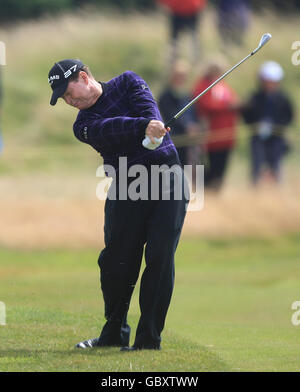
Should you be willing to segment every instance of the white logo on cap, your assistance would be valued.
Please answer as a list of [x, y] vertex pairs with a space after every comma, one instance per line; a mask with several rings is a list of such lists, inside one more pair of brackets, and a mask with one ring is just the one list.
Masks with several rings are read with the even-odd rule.
[[61, 77], [58, 75], [53, 75], [48, 78], [48, 82], [52, 85], [54, 80], [58, 79]]
[[72, 71], [74, 74], [75, 70], [76, 72], [77, 64], [74, 65], [68, 70], [64, 73], [64, 77], [67, 78], [72, 74]]

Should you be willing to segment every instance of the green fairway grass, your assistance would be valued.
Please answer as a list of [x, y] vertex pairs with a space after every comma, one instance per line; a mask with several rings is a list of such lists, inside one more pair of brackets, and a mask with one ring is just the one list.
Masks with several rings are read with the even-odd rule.
[[[12, 249], [1, 249], [0, 300], [6, 304], [7, 324], [0, 327], [0, 371], [135, 371], [139, 372], [162, 371], [300, 371], [300, 345], [299, 338], [300, 328], [291, 324], [292, 313], [291, 304], [300, 298], [300, 266], [299, 259], [300, 249], [299, 234], [279, 239], [267, 240], [244, 239], [240, 240], [213, 240], [186, 239], [180, 243], [176, 261], [176, 280], [174, 293], [162, 338], [162, 351], [145, 351], [124, 354], [117, 348], [94, 349], [86, 351], [74, 350], [74, 345], [80, 340], [97, 336], [103, 323], [103, 303], [99, 285], [99, 275], [97, 263], [97, 251], [91, 250], [82, 251], [64, 250], [17, 251]], [[132, 344], [139, 315], [138, 286], [134, 293], [128, 319], [132, 329], [131, 342]]]

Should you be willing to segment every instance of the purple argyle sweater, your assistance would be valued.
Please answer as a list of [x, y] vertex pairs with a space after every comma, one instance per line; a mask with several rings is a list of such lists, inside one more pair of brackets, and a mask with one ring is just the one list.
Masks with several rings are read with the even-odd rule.
[[159, 165], [166, 164], [173, 164], [178, 162], [178, 153], [168, 133], [161, 144], [156, 150], [148, 150], [142, 146], [142, 141], [145, 136], [145, 131], [150, 120], [154, 119], [162, 121], [160, 113], [149, 87], [143, 79], [133, 72], [127, 71], [119, 76], [118, 76], [106, 83], [101, 83], [103, 89], [103, 93], [92, 107], [79, 111], [77, 118], [73, 126], [74, 134], [79, 140], [92, 146], [103, 158], [105, 164], [112, 165], [117, 171], [119, 163], [119, 157], [127, 157], [128, 167], [137, 164], [142, 164], [148, 167], [153, 164]]

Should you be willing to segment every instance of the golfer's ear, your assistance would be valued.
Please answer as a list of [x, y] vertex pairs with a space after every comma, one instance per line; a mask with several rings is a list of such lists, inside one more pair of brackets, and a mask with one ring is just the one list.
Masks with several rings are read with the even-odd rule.
[[87, 72], [81, 71], [79, 72], [79, 76], [83, 79], [86, 84], [88, 83], [88, 75], [85, 73]]

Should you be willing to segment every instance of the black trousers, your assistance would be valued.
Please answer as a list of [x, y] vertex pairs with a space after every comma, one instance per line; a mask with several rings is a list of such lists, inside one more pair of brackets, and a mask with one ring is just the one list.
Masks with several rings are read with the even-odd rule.
[[[141, 314], [137, 328], [134, 346], [141, 348], [160, 348], [161, 334], [163, 329], [173, 290], [174, 282], [174, 256], [180, 236], [186, 212], [188, 197], [182, 197], [180, 201], [174, 199], [174, 175], [171, 175], [170, 186], [170, 200], [162, 200], [161, 194], [159, 200], [106, 200], [105, 209], [105, 247], [100, 254], [98, 262], [100, 269], [100, 280], [105, 306], [105, 316], [107, 321], [102, 330], [100, 337], [100, 344], [104, 346], [129, 346], [130, 328], [127, 322], [127, 314], [132, 294], [139, 275], [143, 253], [145, 244], [145, 258], [146, 266], [142, 274], [139, 299]], [[182, 168], [179, 169], [183, 180], [182, 187], [187, 185], [184, 178]]]
[[173, 39], [177, 39], [180, 32], [184, 30], [196, 31], [198, 20], [200, 17], [200, 13], [195, 13], [195, 14], [187, 16], [185, 16], [174, 14], [171, 15], [171, 35]]
[[226, 149], [224, 150], [213, 151], [207, 153], [208, 167], [205, 171], [205, 187], [216, 191], [220, 190], [223, 183], [224, 178], [228, 164], [229, 159], [232, 149]]

